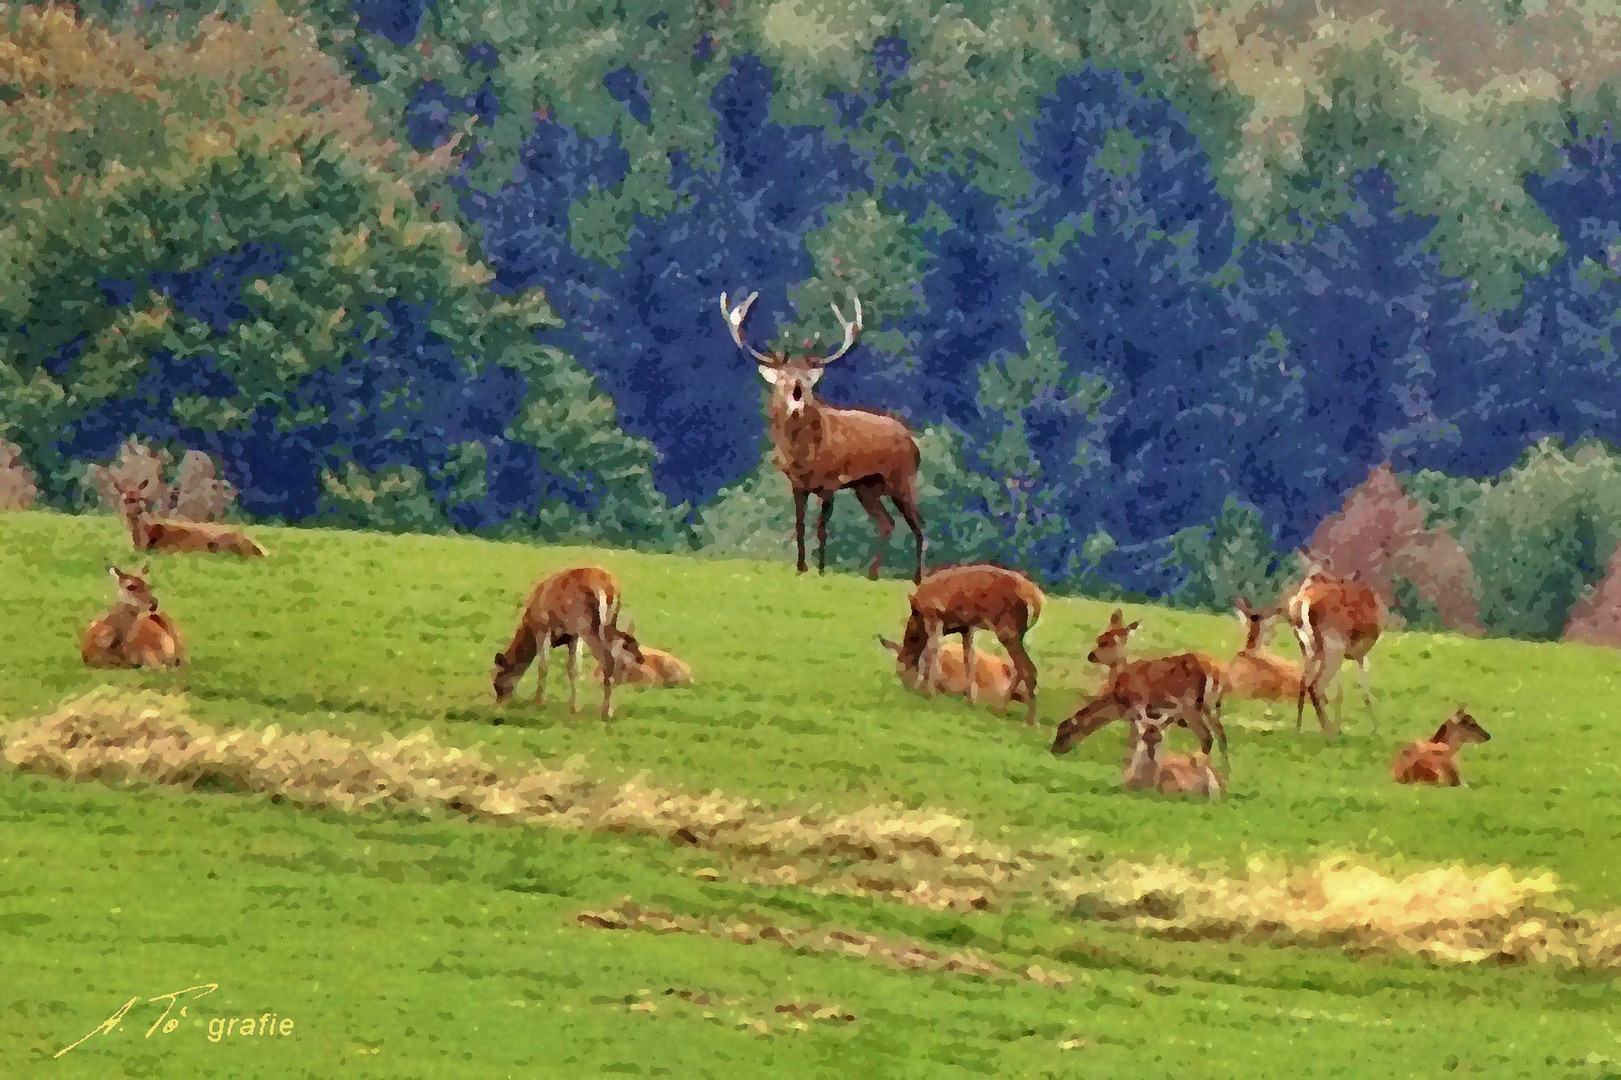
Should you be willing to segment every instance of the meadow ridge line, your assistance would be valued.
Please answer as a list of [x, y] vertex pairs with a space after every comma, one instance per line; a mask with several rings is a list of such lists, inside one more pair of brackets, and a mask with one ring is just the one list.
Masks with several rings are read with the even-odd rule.
[[982, 910], [1017, 897], [1042, 899], [1058, 918], [1080, 917], [1175, 940], [1265, 942], [1279, 945], [1413, 953], [1444, 963], [1531, 962], [1588, 970], [1621, 971], [1621, 913], [1572, 912], [1552, 874], [1520, 878], [1505, 866], [1483, 871], [1438, 865], [1397, 878], [1342, 855], [1295, 867], [1255, 864], [1245, 878], [1166, 863], [1086, 860], [1058, 845], [1013, 851], [976, 840], [968, 823], [947, 813], [869, 808], [841, 815], [790, 814], [714, 792], [702, 797], [652, 786], [638, 777], [622, 783], [589, 779], [569, 763], [559, 770], [487, 762], [477, 750], [441, 746], [429, 731], [367, 744], [324, 733], [288, 734], [277, 728], [217, 728], [189, 718], [183, 697], [149, 692], [128, 695], [106, 687], [69, 700], [50, 714], [0, 727], [4, 761], [15, 770], [65, 779], [260, 793], [298, 805], [354, 812], [375, 808], [422, 815], [448, 811], [473, 819], [647, 835], [731, 856], [745, 878], [780, 886], [897, 900], [933, 909]]

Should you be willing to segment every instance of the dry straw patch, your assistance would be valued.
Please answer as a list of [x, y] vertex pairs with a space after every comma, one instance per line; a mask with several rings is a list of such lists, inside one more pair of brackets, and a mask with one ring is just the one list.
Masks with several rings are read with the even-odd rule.
[[1059, 847], [1016, 852], [975, 839], [967, 823], [948, 814], [869, 808], [847, 815], [789, 814], [717, 793], [698, 796], [656, 787], [639, 777], [623, 783], [588, 778], [575, 767], [522, 769], [485, 760], [477, 750], [440, 746], [429, 731], [367, 744], [324, 733], [282, 733], [279, 728], [219, 729], [190, 719], [182, 698], [148, 692], [130, 696], [105, 688], [67, 702], [53, 713], [4, 728], [4, 761], [19, 770], [70, 779], [260, 792], [298, 805], [354, 812], [374, 808], [422, 814], [457, 813], [476, 819], [651, 835], [725, 855], [744, 877], [824, 891], [883, 896], [933, 908], [988, 908], [1014, 895], [1041, 895], [1066, 911], [1143, 932], [1191, 940], [1241, 940], [1415, 953], [1443, 962], [1532, 961], [1580, 968], [1621, 969], [1621, 915], [1572, 912], [1553, 877], [1446, 865], [1396, 877], [1348, 858], [1322, 860], [1301, 868], [1255, 865], [1242, 877], [1167, 864], [1089, 861]]
[[908, 970], [924, 970], [990, 979], [1017, 976], [1058, 990], [1069, 985], [1070, 977], [1032, 965], [1015, 972], [973, 950], [940, 951], [909, 940], [893, 941], [850, 930], [788, 929], [770, 923], [740, 919], [699, 918], [644, 908], [628, 898], [606, 911], [583, 911], [575, 917], [581, 925], [605, 930], [632, 930], [656, 933], [696, 933], [742, 944], [773, 943], [789, 950], [850, 956]]

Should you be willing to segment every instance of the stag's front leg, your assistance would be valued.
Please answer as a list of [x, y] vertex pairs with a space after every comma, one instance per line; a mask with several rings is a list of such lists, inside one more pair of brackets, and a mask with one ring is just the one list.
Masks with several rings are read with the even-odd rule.
[[941, 625], [932, 621], [924, 621], [925, 640], [920, 659], [922, 689], [925, 697], [932, 697], [938, 677], [939, 653], [941, 641]]
[[579, 638], [575, 637], [570, 643], [568, 651], [567, 664], [567, 671], [569, 682], [569, 712], [578, 713], [578, 681], [581, 643]]
[[799, 573], [805, 573], [808, 569], [806, 557], [805, 529], [808, 492], [796, 489], [793, 493], [795, 508], [795, 528], [797, 559], [797, 569]]
[[977, 704], [976, 670], [975, 653], [973, 645], [974, 629], [971, 627], [964, 630], [961, 635], [966, 681], [966, 697], [969, 704], [973, 705]]
[[817, 525], [817, 536], [818, 572], [825, 574], [826, 553], [828, 526], [832, 515], [836, 491], [820, 495], [820, 510]]

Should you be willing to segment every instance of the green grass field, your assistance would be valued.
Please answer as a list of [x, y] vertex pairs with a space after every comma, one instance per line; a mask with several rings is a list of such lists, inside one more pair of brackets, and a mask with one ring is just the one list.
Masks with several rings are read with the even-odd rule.
[[[1082, 917], [1033, 895], [977, 912], [942, 911], [838, 891], [761, 884], [713, 853], [644, 836], [301, 809], [257, 795], [68, 783], [0, 769], [0, 1059], [41, 1075], [84, 1076], [943, 1076], [1621, 1076], [1614, 975], [1539, 964], [1458, 966], [1400, 953], [1352, 956], [1335, 947], [1172, 939]], [[1110, 606], [1053, 599], [1027, 641], [1042, 673], [1041, 727], [902, 690], [875, 635], [900, 629], [907, 583], [795, 575], [792, 567], [425, 537], [261, 529], [270, 559], [159, 555], [153, 585], [187, 638], [192, 664], [180, 674], [90, 672], [78, 663], [77, 636], [112, 594], [103, 564], [133, 560], [113, 519], [32, 513], [0, 515], [0, 717], [30, 718], [99, 683], [185, 691], [192, 716], [211, 723], [329, 731], [364, 741], [421, 730], [516, 764], [579, 761], [585, 773], [755, 800], [779, 811], [935, 808], [969, 821], [977, 837], [1018, 848], [1071, 839], [1102, 859], [1169, 860], [1239, 874], [1253, 857], [1293, 864], [1348, 851], [1396, 874], [1451, 863], [1555, 874], [1578, 909], [1621, 910], [1621, 739], [1614, 716], [1621, 655], [1584, 647], [1394, 633], [1376, 648], [1372, 672], [1384, 729], [1372, 737], [1351, 682], [1342, 741], [1292, 733], [1293, 707], [1228, 704], [1234, 771], [1228, 800], [1211, 806], [1119, 791], [1122, 732], [1111, 728], [1061, 759], [1047, 753], [1053, 728], [1097, 679], [1081, 659]], [[526, 591], [544, 571], [595, 561], [620, 577], [640, 637], [691, 662], [697, 685], [676, 691], [621, 691], [619, 719], [603, 726], [592, 687], [569, 715], [558, 654], [547, 707], [534, 708], [532, 674], [506, 709], [490, 704], [489, 659], [507, 640]], [[1068, 985], [950, 971], [718, 934], [599, 929], [576, 918], [629, 900], [687, 920], [866, 934], [943, 953], [967, 948], [1012, 973], [1034, 963]], [[1463, 701], [1495, 737], [1464, 752], [1467, 789], [1411, 790], [1390, 783], [1386, 764], [1398, 743], [1427, 734]], [[1144, 621], [1137, 649], [1235, 648], [1236, 620], [1127, 607]], [[292, 1034], [208, 1037], [208, 1021], [269, 1013], [295, 1021]], [[144, 1034], [163, 1009], [145, 998], [213, 982], [172, 1033]], [[123, 1025], [53, 1058], [139, 994]]]

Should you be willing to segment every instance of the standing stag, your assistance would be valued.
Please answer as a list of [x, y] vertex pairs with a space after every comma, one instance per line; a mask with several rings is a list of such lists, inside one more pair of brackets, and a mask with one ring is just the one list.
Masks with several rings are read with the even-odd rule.
[[1037, 671], [1022, 641], [1039, 617], [1045, 598], [1040, 588], [1019, 572], [988, 564], [971, 564], [935, 569], [914, 589], [910, 599], [910, 613], [895, 658], [903, 683], [931, 696], [944, 680], [941, 658], [943, 636], [958, 633], [966, 669], [963, 675], [964, 692], [970, 704], [976, 704], [980, 683], [976, 662], [982, 655], [972, 645], [976, 628], [993, 632], [1007, 652], [1015, 671], [1014, 681], [999, 701], [1026, 700], [1028, 723], [1035, 723]]
[[595, 566], [563, 570], [541, 580], [531, 592], [509, 645], [495, 656], [492, 681], [496, 704], [504, 704], [531, 662], [538, 660], [536, 705], [543, 705], [551, 649], [568, 646], [569, 710], [577, 713], [580, 654], [582, 643], [595, 654], [603, 685], [601, 716], [604, 722], [613, 718], [612, 691], [624, 668], [643, 663], [644, 654], [630, 629], [617, 626], [621, 605], [620, 587], [610, 573]]
[[837, 492], [850, 488], [879, 531], [868, 576], [875, 579], [895, 523], [881, 501], [888, 496], [916, 538], [916, 561], [913, 582], [921, 583], [926, 543], [918, 503], [919, 448], [908, 426], [896, 418], [867, 409], [830, 407], [817, 399], [813, 389], [827, 365], [847, 354], [862, 329], [861, 300], [852, 293], [854, 320], [846, 320], [837, 304], [831, 305], [844, 333], [842, 345], [828, 357], [790, 357], [786, 352], [764, 353], [745, 343], [742, 324], [759, 293], [755, 292], [733, 307], [723, 292], [719, 303], [734, 343], [756, 360], [761, 376], [772, 387], [767, 417], [777, 465], [788, 480], [794, 497], [798, 572], [806, 573], [805, 522], [807, 499], [813, 494], [821, 498], [817, 530], [819, 572], [824, 572], [827, 531]]
[[1379, 727], [1372, 700], [1367, 655], [1380, 638], [1386, 616], [1386, 607], [1376, 592], [1364, 582], [1334, 574], [1303, 551], [1308, 565], [1307, 575], [1283, 606], [1303, 654], [1303, 670], [1297, 695], [1296, 732], [1301, 728], [1305, 698], [1309, 695], [1323, 732], [1338, 732], [1343, 720], [1343, 688], [1335, 703], [1336, 721], [1330, 725], [1322, 701], [1347, 658], [1358, 665], [1365, 703], [1375, 734]]

